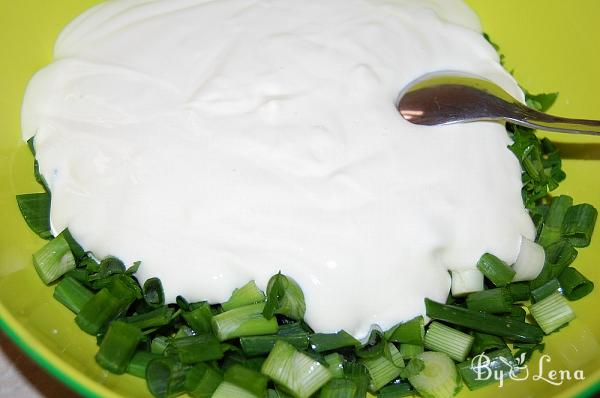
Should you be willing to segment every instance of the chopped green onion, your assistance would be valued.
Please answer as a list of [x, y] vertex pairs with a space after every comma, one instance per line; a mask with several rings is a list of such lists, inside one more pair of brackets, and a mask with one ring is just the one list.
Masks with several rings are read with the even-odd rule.
[[513, 305], [508, 315], [510, 318], [524, 322], [526, 317], [526, 312], [524, 308], [519, 305]]
[[141, 329], [145, 329], [163, 326], [169, 324], [171, 321], [173, 316], [174, 310], [166, 306], [163, 306], [148, 312], [123, 318], [124, 322], [134, 325]]
[[472, 359], [461, 363], [457, 365], [460, 374], [467, 387], [471, 390], [475, 390], [487, 385], [496, 383], [512, 375], [516, 375], [518, 371], [518, 364], [508, 348], [504, 348], [499, 350], [476, 356]]
[[173, 397], [186, 392], [186, 375], [191, 368], [181, 363], [174, 357], [162, 357], [151, 360], [148, 364], [146, 371], [146, 378], [147, 386], [154, 397], [161, 398]]
[[308, 398], [315, 392], [328, 382], [332, 377], [331, 372], [319, 362], [313, 359], [305, 354], [298, 351], [291, 345], [282, 341], [277, 341], [273, 349], [262, 366], [261, 372], [269, 377], [279, 384], [283, 386], [295, 396], [299, 398]]
[[558, 96], [558, 92], [550, 93], [543, 93], [535, 95], [530, 94], [526, 90], [525, 94], [526, 102], [528, 106], [537, 110], [541, 112], [545, 112], [553, 105], [556, 100]]
[[225, 381], [236, 385], [248, 391], [258, 397], [264, 397], [267, 392], [268, 377], [256, 371], [247, 368], [238, 364], [234, 364], [226, 370], [224, 377]]
[[168, 346], [170, 342], [170, 338], [169, 338], [165, 336], [157, 336], [152, 340], [151, 345], [151, 352], [155, 354], [163, 354]]
[[555, 330], [563, 326], [575, 318], [575, 313], [564, 296], [557, 292], [534, 304], [529, 307], [529, 311], [544, 332], [544, 333], [549, 334]]
[[31, 230], [43, 239], [50, 240], [53, 236], [51, 231], [49, 218], [50, 216], [50, 194], [46, 192], [42, 193], [16, 195], [17, 203], [22, 215], [22, 216]]
[[[278, 332], [278, 335], [283, 336], [302, 336], [310, 334], [308, 330], [312, 331], [305, 323], [301, 321], [301, 322], [286, 323], [282, 323]], [[308, 342], [308, 336], [307, 339]]]
[[83, 306], [75, 318], [76, 322], [81, 329], [88, 334], [95, 335], [111, 321], [116, 318], [121, 314], [125, 312], [133, 300], [132, 296], [123, 298], [114, 296], [107, 288], [103, 288], [88, 301]]
[[141, 261], [135, 261], [131, 266], [126, 269], [125, 273], [129, 275], [132, 275], [138, 272], [139, 268], [141, 265]]
[[405, 369], [406, 365], [403, 357], [399, 350], [394, 343], [387, 343], [384, 348], [383, 355], [386, 359], [390, 360], [394, 365], [400, 368]]
[[449, 398], [454, 396], [460, 389], [462, 385], [460, 376], [453, 361], [445, 353], [426, 351], [416, 358], [424, 362], [424, 368], [420, 373], [409, 377], [408, 380], [421, 396], [431, 398]]
[[361, 343], [352, 336], [343, 330], [338, 331], [340, 332], [330, 334], [318, 333], [310, 335], [309, 339], [311, 348], [317, 352], [325, 352], [347, 347], [358, 347]]
[[514, 270], [497, 257], [489, 253], [485, 253], [479, 260], [476, 267], [483, 273], [485, 277], [491, 281], [495, 286], [500, 287], [504, 286], [511, 282], [516, 274]]
[[278, 389], [269, 389], [267, 392], [267, 398], [292, 398], [291, 396], [285, 393]]
[[211, 398], [262, 398], [232, 383], [224, 381], [217, 388]]
[[179, 294], [176, 298], [176, 303], [179, 308], [184, 311], [191, 311], [192, 309], [189, 302], [182, 296], [180, 295]]
[[411, 397], [415, 395], [415, 391], [412, 388], [410, 384], [406, 383], [398, 383], [400, 384], [395, 384], [383, 387], [377, 394], [377, 398], [396, 398]]
[[463, 270], [451, 270], [451, 288], [452, 296], [458, 297], [470, 293], [484, 290], [484, 275], [477, 269], [465, 269]]
[[137, 351], [132, 358], [128, 365], [127, 369], [127, 373], [140, 378], [145, 378], [147, 366], [150, 361], [157, 358], [161, 358], [161, 355], [145, 351]]
[[98, 352], [95, 357], [97, 363], [103, 368], [115, 374], [123, 374], [127, 369], [129, 363], [134, 354], [139, 343], [142, 337], [142, 333], [138, 327], [120, 321], [116, 321], [111, 323], [103, 339]]
[[566, 237], [574, 247], [585, 247], [589, 245], [594, 228], [597, 216], [597, 210], [590, 204], [585, 203], [570, 207], [565, 214], [562, 224], [562, 236]]
[[238, 337], [260, 335], [265, 335], [277, 333], [278, 329], [278, 325], [275, 318], [267, 319], [263, 316], [263, 311], [266, 303], [258, 303], [236, 308], [232, 310], [216, 315], [212, 318], [212, 327], [219, 340], [223, 341]]
[[357, 388], [356, 395], [352, 398], [363, 398], [367, 395], [367, 391], [369, 387], [370, 380], [367, 368], [360, 362], [350, 361], [352, 362], [347, 362], [344, 366], [344, 378], [351, 380], [356, 384]]
[[426, 349], [445, 353], [451, 358], [459, 362], [464, 360], [470, 351], [475, 337], [434, 321], [429, 326], [424, 339], [424, 345]]
[[273, 335], [240, 337], [240, 346], [246, 355], [251, 356], [266, 354], [271, 351], [277, 340], [282, 340], [292, 345], [297, 349], [303, 351], [307, 349], [309, 344], [309, 337], [308, 332], [297, 326], [297, 324], [291, 324], [287, 325], [281, 325], [277, 334]]
[[[513, 135], [513, 144], [508, 147], [517, 157], [521, 163], [522, 168], [524, 172], [524, 176], [533, 181], [535, 186], [543, 189], [543, 197], [547, 192], [547, 184], [544, 184], [544, 169], [541, 152], [541, 146], [539, 141], [531, 129], [512, 125]], [[524, 184], [524, 189], [527, 188], [527, 184]], [[535, 202], [537, 196], [532, 200]], [[528, 205], [531, 201], [526, 201]]]
[[162, 284], [159, 278], [149, 278], [144, 282], [143, 289], [143, 295], [145, 300], [148, 305], [153, 306], [160, 306], [165, 304], [165, 299]]
[[179, 360], [182, 364], [194, 364], [194, 363], [220, 359], [223, 357], [223, 351], [219, 342], [215, 336], [211, 334], [199, 334], [201, 335], [188, 336], [172, 339], [170, 343], [174, 349], [178, 356]]
[[542, 246], [524, 237], [521, 237], [521, 243], [519, 253], [515, 262], [512, 268], [515, 271], [515, 275], [512, 280], [516, 282], [519, 281], [529, 281], [534, 279], [539, 275], [543, 268], [545, 263], [545, 252]]
[[[522, 191], [522, 196], [527, 208], [534, 211], [538, 209], [537, 203], [541, 199], [547, 196], [548, 192], [556, 188], [559, 182], [565, 178], [565, 174], [561, 169], [560, 158], [556, 152], [550, 153], [552, 150], [549, 145], [543, 145], [534, 133], [532, 129], [513, 125], [507, 125], [507, 129], [513, 132], [512, 136], [514, 143], [508, 147], [516, 155], [520, 162], [523, 170], [522, 177], [523, 186]], [[537, 224], [541, 223], [540, 215], [534, 213], [532, 217]], [[548, 164], [551, 157], [555, 164]]]
[[63, 234], [61, 233], [33, 254], [33, 264], [39, 276], [45, 284], [49, 284], [76, 267], [76, 262], [70, 247]]
[[476, 355], [487, 352], [493, 350], [500, 349], [508, 347], [507, 346], [503, 339], [497, 336], [492, 335], [478, 332], [474, 332], [473, 335], [474, 339], [473, 344], [471, 348], [471, 354]]
[[558, 277], [559, 282], [563, 289], [564, 294], [570, 301], [578, 300], [591, 293], [594, 288], [594, 283], [588, 279], [574, 268], [568, 266]]
[[390, 382], [400, 376], [402, 366], [397, 365], [403, 365], [403, 359], [400, 353], [392, 343], [388, 343], [388, 347], [391, 358], [389, 359], [384, 356], [382, 356], [370, 359], [366, 359], [362, 361], [369, 373], [371, 380], [371, 388], [373, 391], [377, 391]]
[[406, 359], [410, 359], [414, 358], [424, 351], [424, 347], [421, 345], [419, 345], [403, 343], [402, 345], [401, 343], [399, 350], [402, 357]]
[[387, 344], [386, 340], [382, 332], [376, 329], [372, 329], [370, 333], [367, 342], [355, 350], [356, 356], [367, 359], [374, 358], [384, 355]]
[[328, 366], [328, 368], [331, 373], [333, 378], [342, 378], [344, 375], [344, 369], [343, 364], [344, 360], [343, 356], [336, 352], [325, 355], [324, 360]]
[[142, 298], [142, 294], [138, 284], [131, 276], [124, 274], [118, 274], [105, 279], [109, 282], [105, 286], [113, 296], [132, 301]]
[[504, 337], [519, 342], [539, 342], [543, 337], [543, 333], [539, 327], [519, 321], [482, 312], [469, 310], [464, 308], [439, 303], [425, 298], [426, 311], [428, 316], [435, 319], [460, 326], [466, 327], [472, 330]]
[[35, 149], [35, 137], [32, 137], [27, 140], [27, 145], [32, 155], [35, 157], [36, 152]]
[[564, 195], [553, 198], [545, 218], [542, 229], [537, 239], [538, 243], [543, 246], [546, 247], [557, 241], [561, 238], [561, 229], [566, 213], [573, 203], [573, 200], [570, 196]]
[[424, 320], [422, 316], [418, 316], [410, 320], [398, 325], [386, 332], [386, 339], [391, 342], [404, 343], [419, 345], [423, 345], [423, 338], [425, 333], [424, 326]]
[[516, 358], [520, 358], [517, 361], [521, 367], [529, 361], [535, 351], [543, 352], [545, 345], [544, 343], [515, 343], [512, 348], [517, 351], [512, 355]]
[[108, 278], [109, 276], [117, 274], [125, 273], [126, 268], [123, 262], [117, 258], [112, 256], [109, 256], [103, 259], [102, 259], [99, 265], [98, 272], [94, 275], [90, 276], [89, 280], [92, 281]]
[[400, 379], [407, 379], [412, 376], [418, 375], [424, 368], [424, 362], [418, 358], [422, 354], [418, 354], [418, 355], [410, 360], [405, 366], [401, 368]]
[[120, 274], [113, 275], [105, 279], [106, 283], [104, 283], [102, 287], [106, 287], [111, 293], [117, 297], [125, 298], [128, 297], [134, 299], [142, 299], [142, 292], [136, 280], [129, 275], [122, 273]]
[[532, 290], [531, 291], [531, 298], [533, 302], [539, 301], [547, 297], [556, 292], [562, 293], [562, 288], [559, 282], [556, 278], [553, 278], [541, 286]]
[[269, 279], [267, 290], [267, 301], [264, 307], [264, 317], [268, 319], [272, 318], [274, 314], [279, 314], [284, 315], [290, 319], [299, 320], [303, 319], [306, 309], [304, 295], [299, 285], [290, 277], [284, 275], [280, 272]]
[[60, 235], [63, 235], [65, 239], [68, 243], [72, 253], [74, 257], [78, 260], [84, 258], [87, 254], [81, 246], [73, 237], [67, 227], [67, 229], [63, 230]]
[[80, 283], [87, 288], [92, 288], [92, 287], [88, 281], [88, 276], [89, 274], [86, 269], [82, 268], [76, 268], [74, 269], [69, 271], [63, 275], [63, 279], [68, 278], [72, 278]]
[[513, 298], [508, 287], [489, 289], [469, 294], [466, 299], [467, 308], [474, 310], [492, 313], [501, 313], [510, 312], [511, 308], [512, 308]]
[[526, 282], [517, 282], [515, 283], [510, 283], [508, 286], [511, 295], [513, 299], [513, 302], [517, 302], [526, 301], [530, 299], [530, 283]]
[[227, 302], [222, 303], [222, 307], [224, 311], [226, 311], [243, 306], [251, 304], [259, 303], [265, 301], [265, 296], [263, 292], [257, 287], [254, 281], [250, 281], [245, 285], [241, 288], [235, 289], [230, 298]]
[[556, 277], [561, 274], [563, 270], [575, 260], [578, 254], [577, 250], [573, 246], [567, 239], [562, 239], [546, 247], [546, 263], [551, 267], [551, 277]]
[[79, 262], [78, 267], [80, 268], [84, 268], [85, 270], [88, 274], [92, 274], [98, 272], [100, 265], [100, 264], [90, 253], [86, 253], [83, 257], [79, 259]]
[[50, 192], [50, 190], [48, 185], [44, 177], [39, 170], [39, 163], [36, 158], [35, 160], [34, 158], [34, 177], [37, 182], [43, 187], [46, 192]]
[[212, 332], [212, 328], [211, 323], [213, 315], [209, 304], [205, 302], [202, 303], [196, 308], [191, 311], [185, 311], [181, 314], [185, 321], [195, 332], [200, 333], [208, 333]]
[[233, 345], [223, 344], [228, 350], [223, 351], [228, 351], [222, 362], [221, 368], [227, 368], [235, 364], [238, 364], [250, 369], [257, 371], [261, 371], [262, 366], [267, 357], [262, 356], [251, 358], [249, 358], [244, 355]]
[[287, 336], [283, 337], [278, 335], [271, 335], [267, 336], [256, 336], [240, 337], [240, 344], [245, 354], [251, 356], [266, 354], [270, 352], [277, 340], [281, 340], [292, 345], [299, 350], [305, 350], [308, 346], [308, 336], [300, 336], [296, 337], [292, 336]]
[[203, 363], [199, 363], [189, 370], [186, 376], [185, 385], [185, 389], [188, 394], [189, 395], [194, 398], [211, 398], [216, 390], [223, 381], [223, 375], [212, 367]]
[[81, 308], [94, 296], [94, 293], [88, 289], [75, 279], [71, 277], [65, 277], [56, 285], [53, 296], [54, 298], [76, 314], [80, 312]]
[[176, 333], [173, 337], [176, 338], [193, 336], [197, 334], [196, 333], [195, 331], [189, 327], [185, 325], [181, 325], [178, 329]]
[[546, 262], [541, 272], [535, 279], [530, 282], [530, 290], [532, 291], [542, 286], [554, 278], [553, 273], [552, 265]]
[[349, 379], [336, 378], [330, 381], [320, 390], [319, 398], [354, 398], [357, 391], [357, 387], [355, 382]]

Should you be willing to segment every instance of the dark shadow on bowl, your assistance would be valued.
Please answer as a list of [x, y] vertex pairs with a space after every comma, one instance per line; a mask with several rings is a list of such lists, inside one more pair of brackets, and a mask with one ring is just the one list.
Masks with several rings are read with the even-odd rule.
[[600, 160], [600, 143], [567, 143], [555, 142], [555, 144], [558, 149], [562, 159], [594, 160]]
[[[3, 352], [8, 362], [8, 366], [14, 366], [16, 371], [25, 378], [30, 387], [36, 390], [39, 396], [46, 398], [77, 398], [80, 396], [49, 374], [32, 360], [3, 333], [0, 330], [0, 352]], [[31, 391], [25, 388], [17, 392], [23, 394]]]

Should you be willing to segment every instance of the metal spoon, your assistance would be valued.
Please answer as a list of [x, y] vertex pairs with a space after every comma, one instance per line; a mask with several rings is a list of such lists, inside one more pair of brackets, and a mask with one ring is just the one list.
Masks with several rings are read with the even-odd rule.
[[505, 121], [531, 128], [560, 132], [600, 135], [600, 121], [596, 120], [573, 119], [554, 116], [537, 111], [522, 104], [501, 88], [491, 81], [466, 75], [444, 74], [436, 74], [427, 76], [412, 83], [401, 93], [397, 108], [401, 115], [411, 123], [423, 125], [433, 125], [448, 124], [477, 121]]

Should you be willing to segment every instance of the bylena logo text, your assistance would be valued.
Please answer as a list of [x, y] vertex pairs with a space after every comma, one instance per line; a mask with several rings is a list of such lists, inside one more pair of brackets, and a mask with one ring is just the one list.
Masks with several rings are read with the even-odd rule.
[[529, 380], [546, 382], [555, 386], [561, 386], [565, 381], [572, 380], [585, 380], [585, 378], [583, 370], [562, 370], [550, 369], [551, 357], [547, 354], [542, 355], [537, 363], [537, 369], [530, 369], [530, 364], [525, 364], [525, 352], [521, 356], [512, 360], [502, 357], [495, 359], [493, 363], [487, 355], [481, 354], [474, 357], [471, 364], [476, 373], [476, 380], [496, 380], [499, 387], [503, 387], [505, 378], [517, 381]]

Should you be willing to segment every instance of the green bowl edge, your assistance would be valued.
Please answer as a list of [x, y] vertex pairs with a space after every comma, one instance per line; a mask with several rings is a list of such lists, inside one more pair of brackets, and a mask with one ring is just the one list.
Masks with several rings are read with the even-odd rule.
[[53, 364], [53, 361], [45, 356], [39, 351], [27, 343], [22, 337], [26, 334], [35, 341], [35, 337], [31, 336], [26, 330], [20, 333], [11, 328], [10, 324], [18, 324], [15, 319], [10, 320], [5, 320], [8, 316], [4, 306], [0, 304], [0, 328], [9, 338], [13, 342], [30, 358], [57, 379], [75, 392], [87, 398], [99, 398], [103, 397], [80, 382], [75, 378], [70, 376]]

